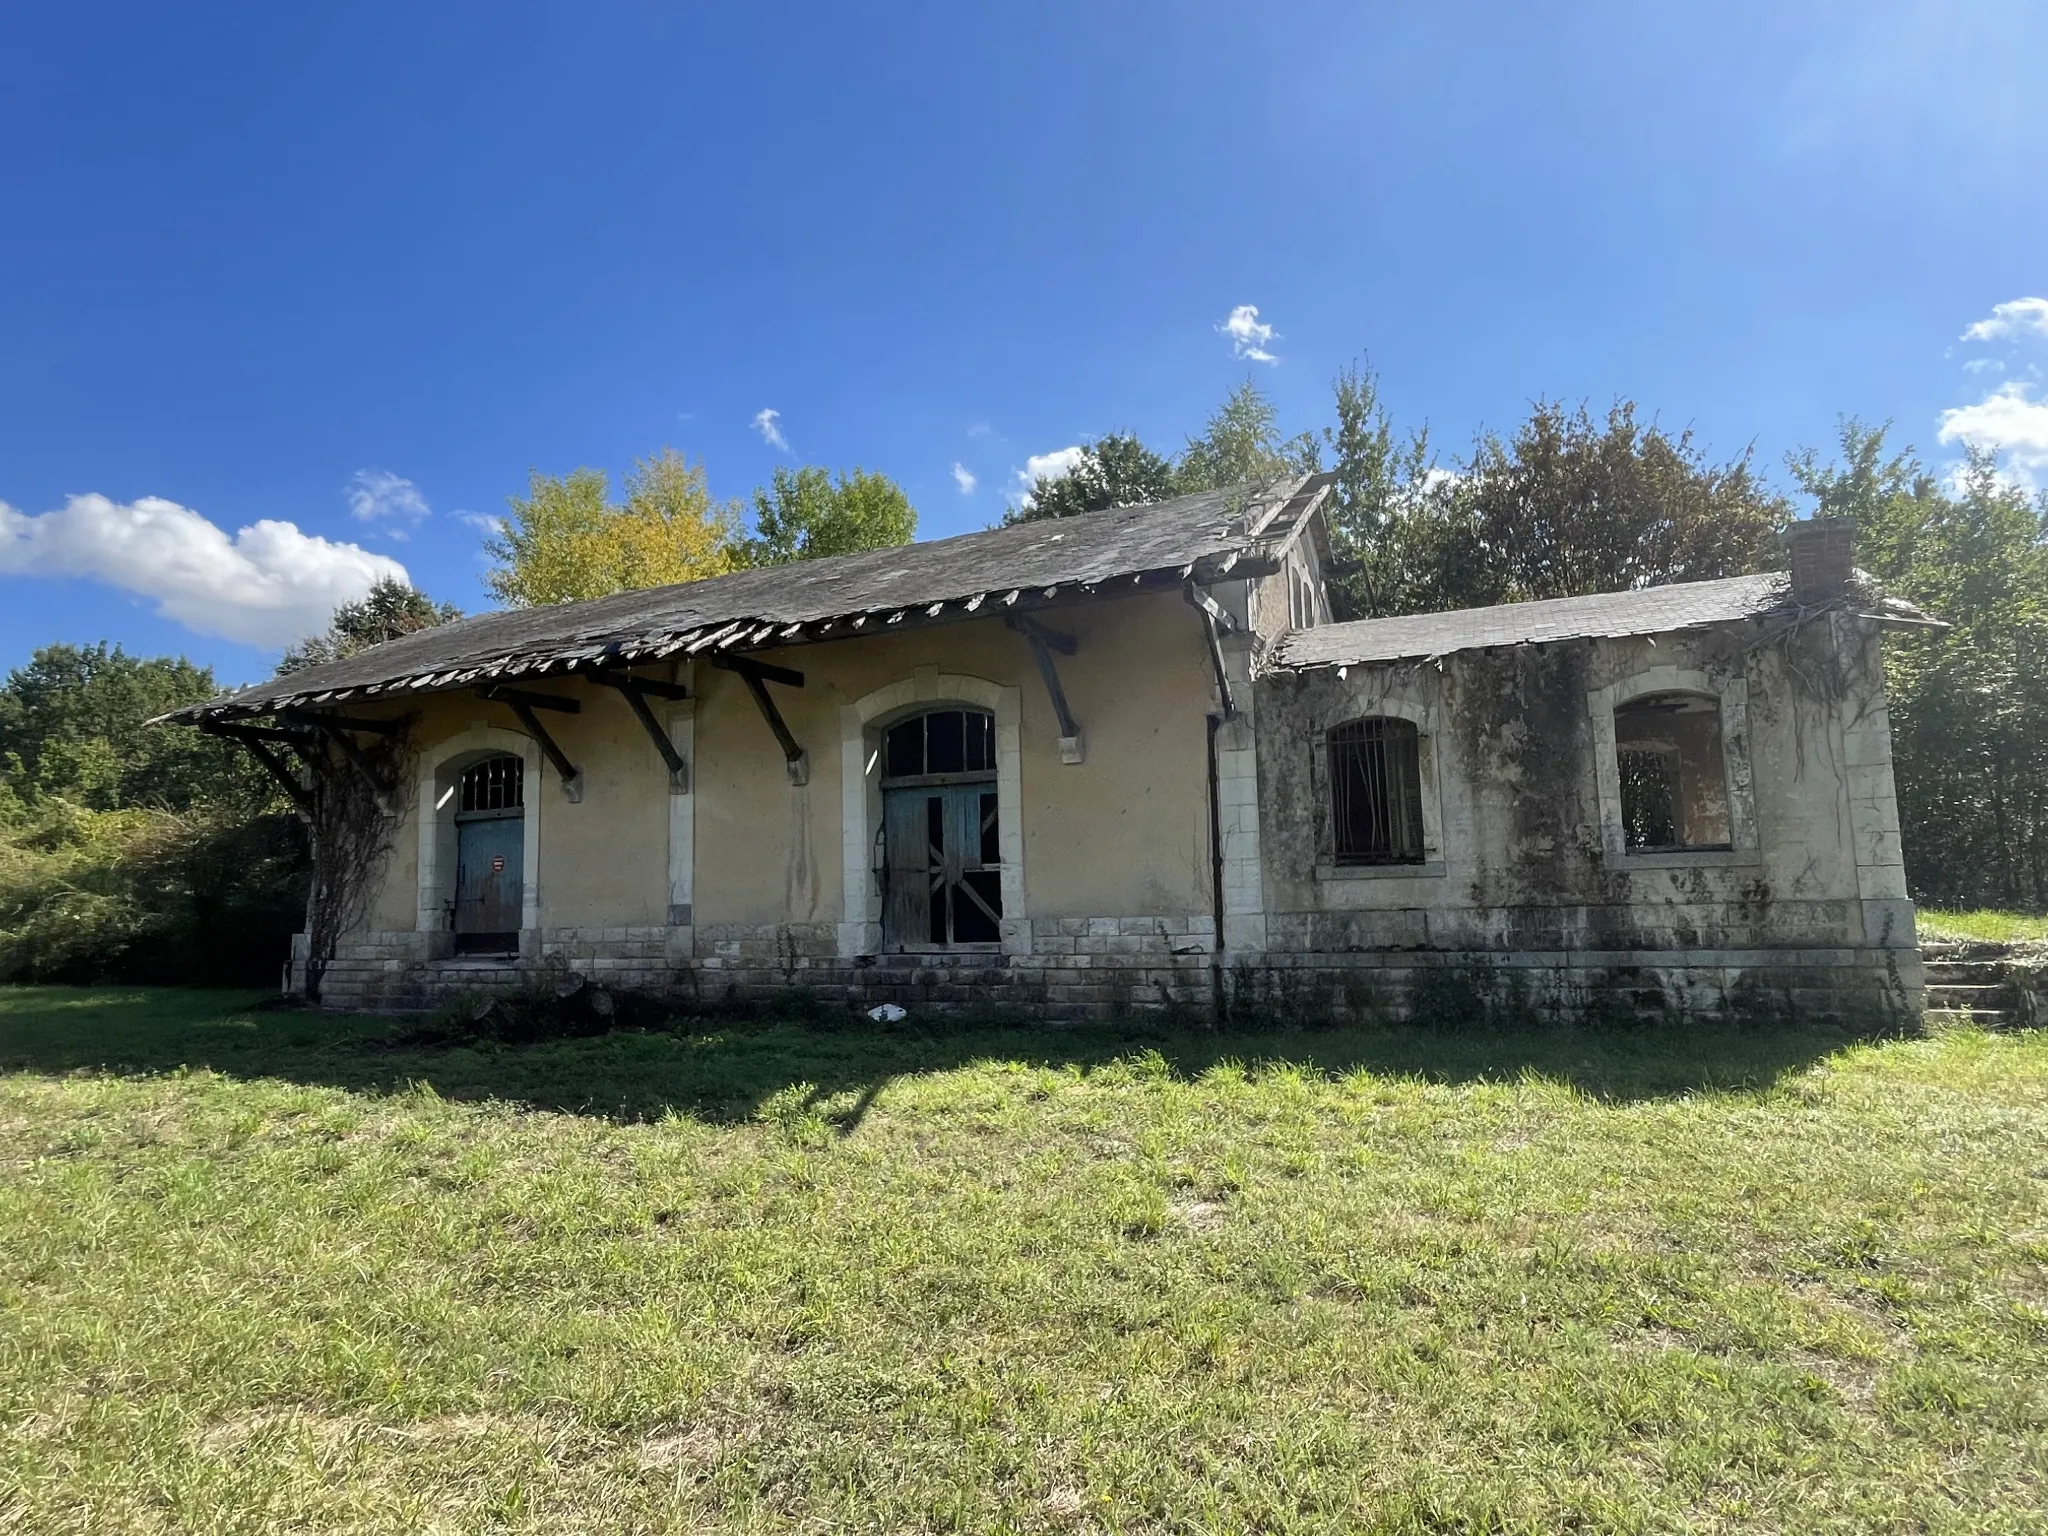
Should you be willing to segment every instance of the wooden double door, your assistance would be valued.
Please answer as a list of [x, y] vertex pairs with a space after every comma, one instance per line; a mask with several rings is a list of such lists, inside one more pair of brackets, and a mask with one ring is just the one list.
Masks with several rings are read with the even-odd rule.
[[888, 788], [884, 790], [884, 943], [889, 950], [999, 943], [1002, 912], [998, 799], [994, 782]]

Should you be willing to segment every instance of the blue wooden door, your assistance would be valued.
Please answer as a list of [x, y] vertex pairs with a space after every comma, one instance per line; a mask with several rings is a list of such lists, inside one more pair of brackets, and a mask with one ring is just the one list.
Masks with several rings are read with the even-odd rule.
[[523, 907], [523, 816], [511, 815], [457, 821], [458, 857], [454, 925], [458, 949], [516, 948]]

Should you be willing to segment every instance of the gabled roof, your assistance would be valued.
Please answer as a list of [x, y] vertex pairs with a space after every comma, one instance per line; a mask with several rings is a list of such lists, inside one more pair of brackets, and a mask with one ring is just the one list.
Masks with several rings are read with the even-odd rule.
[[191, 722], [376, 696], [439, 690], [516, 677], [556, 675], [577, 669], [846, 638], [906, 624], [939, 622], [1105, 592], [1105, 584], [1215, 579], [1260, 545], [1268, 525], [1287, 512], [1291, 529], [1327, 491], [1328, 477], [1312, 475], [1256, 495], [1241, 489], [1200, 493], [1167, 501], [732, 574], [668, 587], [624, 592], [589, 601], [490, 613], [394, 639], [343, 660], [311, 667], [166, 715], [167, 720]]
[[[1715, 580], [1653, 586], [1628, 591], [1334, 624], [1291, 632], [1275, 649], [1274, 664], [1287, 670], [1420, 659], [1491, 647], [1581, 639], [1619, 638], [1658, 634], [1797, 612], [1785, 573], [1768, 573]], [[1915, 626], [1935, 626], [1935, 622], [1902, 600], [1872, 597], [1859, 601], [1879, 621]]]

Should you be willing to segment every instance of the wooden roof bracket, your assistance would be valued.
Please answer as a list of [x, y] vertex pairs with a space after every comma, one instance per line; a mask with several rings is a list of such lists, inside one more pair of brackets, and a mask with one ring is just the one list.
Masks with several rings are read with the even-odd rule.
[[733, 672], [746, 684], [766, 722], [782, 748], [789, 781], [793, 786], [802, 786], [808, 783], [808, 757], [793, 736], [765, 686], [770, 681], [797, 688], [804, 687], [804, 673], [742, 656], [714, 653], [708, 659], [714, 667]]
[[478, 687], [476, 692], [485, 699], [502, 703], [510, 708], [556, 770], [565, 797], [573, 803], [581, 802], [583, 787], [581, 774], [540, 722], [536, 710], [547, 709], [565, 713], [580, 713], [581, 701], [496, 685]]
[[266, 743], [278, 740], [302, 749], [307, 739], [300, 733], [261, 727], [206, 720], [199, 723], [201, 732], [236, 742], [250, 754], [288, 796], [301, 816], [310, 821], [313, 813], [312, 799], [299, 778]]
[[1236, 718], [1237, 713], [1225, 660], [1220, 643], [1220, 633], [1227, 631], [1234, 632], [1238, 627], [1234, 618], [1211, 597], [1190, 581], [1183, 586], [1184, 598], [1197, 613], [1203, 625], [1206, 642], [1218, 690], [1221, 717], [1225, 722]]
[[1026, 614], [1011, 613], [1005, 616], [1005, 625], [1027, 638], [1059, 723], [1059, 749], [1063, 765], [1078, 765], [1084, 761], [1084, 742], [1081, 729], [1072, 716], [1051, 652], [1055, 650], [1069, 657], [1077, 653], [1078, 645], [1073, 637], [1046, 627]]
[[669, 793], [680, 796], [690, 792], [688, 765], [646, 702], [648, 695], [679, 701], [690, 698], [688, 689], [680, 685], [635, 678], [628, 674], [594, 670], [587, 674], [591, 681], [621, 692], [669, 770]]
[[350, 733], [361, 732], [385, 736], [396, 734], [403, 729], [402, 722], [361, 719], [296, 709], [285, 709], [277, 712], [277, 718], [290, 725], [319, 731], [332, 741], [352, 769], [388, 813], [392, 809], [391, 798], [396, 786], [387, 782], [352, 738]]

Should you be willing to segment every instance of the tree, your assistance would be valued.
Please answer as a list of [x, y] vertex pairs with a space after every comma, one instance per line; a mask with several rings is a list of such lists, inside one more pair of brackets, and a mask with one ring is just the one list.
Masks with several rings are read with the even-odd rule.
[[1175, 467], [1175, 487], [1181, 493], [1246, 486], [1263, 487], [1289, 476], [1313, 472], [1319, 467], [1319, 449], [1311, 433], [1284, 440], [1279, 434], [1277, 411], [1249, 377], [1226, 397], [1198, 436], [1190, 438]]
[[245, 985], [273, 980], [305, 904], [306, 848], [298, 823], [269, 779], [232, 744], [193, 730], [148, 725], [156, 715], [218, 694], [211, 671], [177, 658], [136, 658], [104, 644], [43, 647], [0, 688], [0, 979], [127, 980]]
[[1157, 503], [1177, 494], [1173, 464], [1144, 445], [1133, 433], [1111, 433], [1083, 444], [1079, 459], [1060, 475], [1037, 477], [1023, 503], [1005, 514], [1004, 525], [1074, 516], [1113, 507]]
[[511, 606], [532, 606], [588, 599], [618, 591], [680, 583], [722, 574], [744, 562], [736, 509], [712, 502], [701, 463], [693, 465], [671, 449], [664, 449], [651, 459], [639, 461], [627, 479], [624, 503], [611, 503], [607, 475], [585, 467], [560, 478], [532, 472], [527, 498], [509, 498], [510, 515], [486, 549], [498, 562], [485, 580], [494, 597]]
[[1586, 411], [1541, 400], [1510, 440], [1486, 433], [1456, 472], [1425, 474], [1387, 526], [1386, 610], [1407, 612], [1563, 597], [1773, 569], [1780, 560], [1778, 538], [1793, 514], [1789, 503], [1754, 474], [1747, 451], [1723, 465], [1710, 464], [1689, 430], [1675, 436], [1637, 421], [1634, 402], [1618, 401], [1598, 423]]
[[325, 633], [307, 638], [285, 651], [276, 671], [280, 675], [346, 658], [385, 641], [463, 618], [459, 606], [437, 603], [407, 583], [391, 576], [378, 580], [362, 600], [337, 607]]
[[1331, 451], [1333, 483], [1325, 509], [1334, 563], [1327, 582], [1335, 614], [1340, 620], [1380, 616], [1397, 611], [1399, 541], [1393, 536], [1396, 519], [1417, 509], [1436, 477], [1425, 429], [1399, 442], [1379, 397], [1377, 378], [1369, 369], [1353, 366], [1340, 373], [1333, 384], [1335, 424], [1322, 429], [1323, 444]]
[[1910, 889], [1923, 902], [2048, 910], [2048, 496], [2030, 497], [2000, 476], [1990, 455], [1971, 451], [1959, 475], [1944, 487], [1908, 450], [1889, 455], [1885, 430], [1849, 420], [1841, 426], [1838, 460], [1825, 466], [1811, 450], [1790, 460], [1791, 471], [1820, 514], [1850, 517], [1857, 526], [1858, 560], [1893, 590], [1952, 626], [1948, 631], [1893, 633], [1886, 640], [1886, 680], [1902, 838]]
[[905, 544], [914, 537], [917, 517], [906, 495], [889, 477], [857, 468], [834, 477], [818, 466], [776, 470], [770, 486], [756, 489], [753, 496], [755, 534], [743, 545], [747, 564], [776, 565]]
[[248, 799], [252, 787], [267, 784], [224, 742], [189, 731], [151, 727], [148, 720], [174, 709], [213, 697], [220, 691], [210, 670], [179, 658], [138, 658], [103, 642], [83, 647], [60, 644], [39, 648], [26, 665], [12, 671], [0, 693], [0, 785], [19, 806], [57, 797], [97, 812], [141, 807], [184, 811], [200, 801], [228, 796]]

